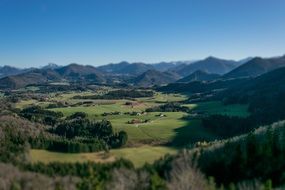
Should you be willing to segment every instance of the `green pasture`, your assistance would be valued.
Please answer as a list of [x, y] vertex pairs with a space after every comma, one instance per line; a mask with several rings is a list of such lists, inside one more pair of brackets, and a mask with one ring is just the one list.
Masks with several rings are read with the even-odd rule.
[[132, 161], [135, 166], [138, 167], [142, 166], [146, 163], [152, 163], [156, 160], [160, 159], [161, 158], [167, 154], [174, 154], [178, 152], [178, 149], [170, 148], [172, 147], [156, 146], [150, 146], [144, 145], [146, 146], [127, 148], [115, 149], [110, 151], [112, 155], [113, 155], [117, 158], [124, 158]]
[[57, 108], [51, 109], [52, 111], [61, 112], [66, 116], [68, 116], [76, 112], [83, 112], [87, 113], [90, 117], [95, 117], [100, 115], [106, 112], [110, 113], [111, 112], [124, 112], [143, 111], [144, 109], [144, 107], [138, 106], [133, 106], [135, 107], [125, 105], [125, 101], [116, 101], [114, 102], [110, 100], [107, 102], [104, 100], [101, 101], [106, 103], [101, 104], [97, 99], [97, 104], [95, 100], [95, 104], [90, 106], [83, 106], [69, 107]]
[[[123, 130], [127, 132], [129, 136], [129, 140], [144, 141], [144, 140], [149, 141], [155, 141], [159, 142], [160, 141], [164, 142], [165, 141], [169, 141], [176, 136], [175, 128], [176, 129], [184, 126], [188, 123], [181, 118], [185, 115], [185, 113], [177, 112], [163, 112], [167, 117], [159, 117], [159, 112], [155, 112], [151, 113], [147, 113], [146, 115], [138, 116], [113, 116], [106, 119], [110, 120], [115, 130]], [[133, 119], [150, 120], [150, 121], [146, 123], [134, 124], [128, 124], [127, 122]]]
[[187, 96], [179, 94], [164, 94], [159, 92], [155, 92], [155, 95], [153, 97], [137, 98], [138, 101], [153, 103], [162, 103], [171, 102], [182, 101], [187, 99]]
[[[172, 142], [174, 145], [205, 140], [208, 141], [213, 140], [217, 138], [203, 128], [199, 119], [182, 119], [188, 114], [181, 112], [166, 112], [162, 113], [167, 117], [159, 117], [160, 112], [155, 112], [132, 116], [128, 114], [123, 114], [126, 112], [142, 112], [147, 108], [161, 104], [163, 102], [180, 101], [185, 100], [186, 97], [182, 95], [155, 93], [155, 96], [150, 98], [137, 98], [133, 106], [125, 105], [128, 100], [75, 100], [72, 98], [76, 95], [89, 95], [93, 92], [84, 92], [80, 93], [71, 93], [59, 94], [50, 99], [52, 100], [65, 101], [74, 101], [78, 102], [83, 101], [91, 101], [92, 105], [85, 105], [73, 107], [68, 107], [49, 109], [58, 112], [62, 112], [64, 116], [68, 116], [76, 112], [86, 112], [91, 119], [100, 120], [105, 119], [110, 121], [115, 131], [125, 130], [128, 134], [128, 145], [147, 144], [162, 144]], [[215, 101], [192, 104], [186, 104], [184, 105], [195, 111], [205, 114], [219, 114], [244, 117], [248, 116], [247, 105], [223, 105], [222, 102]], [[32, 104], [36, 104], [41, 105], [45, 103], [47, 104], [52, 102], [38, 102], [35, 100], [29, 100], [27, 101], [22, 101], [17, 104], [17, 108], [22, 108]], [[110, 113], [113, 112], [120, 112], [120, 115], [114, 115], [102, 116], [103, 113]], [[133, 119], [142, 121], [142, 123], [132, 124], [127, 123]], [[145, 119], [149, 122], [144, 123]]]
[[32, 162], [42, 162], [46, 163], [53, 162], [83, 162], [90, 161], [103, 163], [107, 162], [111, 162], [119, 158], [124, 158], [129, 160], [133, 162], [136, 167], [139, 167], [146, 163], [152, 163], [156, 160], [162, 157], [166, 154], [175, 154], [177, 151], [177, 149], [167, 147], [159, 146], [145, 146], [129, 148], [124, 148], [111, 150], [108, 152], [81, 153], [65, 153], [53, 152], [45, 150], [32, 149], [29, 154]]

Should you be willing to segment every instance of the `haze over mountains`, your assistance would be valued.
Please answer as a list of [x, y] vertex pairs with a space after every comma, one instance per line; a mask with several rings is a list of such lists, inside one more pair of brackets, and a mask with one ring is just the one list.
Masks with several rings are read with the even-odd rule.
[[7, 76], [21, 74], [19, 73], [25, 72], [25, 70], [13, 67], [6, 65], [2, 67], [0, 65], [0, 78], [6, 77]]
[[122, 83], [146, 87], [156, 85], [163, 85], [175, 82], [181, 82], [185, 83], [195, 81], [209, 81], [219, 79], [223, 79], [250, 77], [256, 77], [273, 70], [285, 66], [285, 56], [269, 58], [248, 58], [238, 61], [228, 60], [212, 57], [205, 58], [205, 59], [193, 62], [189, 61], [167, 62], [163, 62], [155, 64], [137, 63], [121, 62], [117, 64], [109, 64], [96, 67], [88, 65], [71, 64], [66, 66], [59, 66], [55, 64], [49, 64], [38, 69], [35, 68], [23, 69], [14, 68], [9, 66], [0, 67], [0, 88], [5, 89], [15, 89], [23, 87], [27, 85], [54, 82], [80, 82], [101, 84], [112, 83]]

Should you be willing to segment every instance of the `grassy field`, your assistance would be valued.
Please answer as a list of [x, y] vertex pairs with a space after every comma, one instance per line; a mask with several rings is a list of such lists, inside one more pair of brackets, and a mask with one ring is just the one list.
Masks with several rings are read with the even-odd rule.
[[152, 97], [141, 98], [137, 98], [138, 101], [154, 103], [163, 103], [177, 101], [182, 101], [187, 99], [188, 98], [184, 95], [176, 94], [165, 94], [156, 92], [154, 96]]
[[[167, 117], [157, 117], [158, 113], [150, 113], [143, 115], [135, 116], [126, 115], [122, 113], [129, 112], [143, 112], [146, 108], [162, 104], [160, 103], [165, 102], [178, 101], [185, 100], [185, 96], [173, 94], [166, 94], [156, 93], [154, 97], [146, 98], [140, 98], [136, 99], [137, 104], [133, 106], [128, 106], [124, 104], [130, 100], [113, 100], [116, 102], [112, 104], [105, 104], [95, 103], [91, 106], [85, 106], [69, 107], [50, 109], [53, 111], [62, 112], [66, 117], [76, 112], [84, 112], [88, 114], [91, 119], [95, 119], [99, 120], [106, 119], [111, 121], [115, 131], [124, 130], [128, 133], [130, 143], [136, 143], [139, 141], [149, 142], [152, 141], [168, 141], [175, 137], [176, 134], [175, 129], [185, 126], [187, 122], [182, 120], [182, 118], [186, 114], [181, 112], [173, 113], [164, 113]], [[147, 123], [135, 124], [128, 124], [127, 122], [133, 119], [146, 120], [151, 120]], [[123, 115], [110, 115], [103, 117], [102, 114], [106, 112], [108, 113], [113, 112], [121, 112]], [[71, 94], [67, 95], [64, 95], [64, 100], [72, 98]], [[72, 95], [78, 95], [77, 93]], [[99, 99], [94, 101], [100, 101]]]
[[[78, 111], [88, 113], [90, 117], [95, 119], [100, 120], [104, 118], [111, 121], [113, 127], [115, 131], [123, 130], [127, 132], [131, 142], [138, 141], [168, 141], [175, 137], [176, 133], [175, 130], [178, 128], [183, 127], [188, 123], [181, 118], [186, 115], [186, 113], [178, 112], [168, 112], [164, 113], [167, 117], [158, 117], [159, 112], [154, 112], [143, 115], [138, 116], [122, 115], [112, 115], [104, 117], [100, 115], [105, 112], [112, 112], [116, 111], [121, 112], [142, 111], [145, 109], [135, 108], [121, 107], [117, 104], [111, 105], [104, 105], [88, 107], [57, 108], [52, 110], [61, 112], [67, 116]], [[127, 122], [133, 120], [131, 119], [148, 120], [150, 121], [146, 123], [132, 124], [128, 124]]]
[[[123, 130], [127, 132], [129, 138], [128, 145], [143, 144], [160, 144], [173, 141], [178, 142], [194, 142], [198, 140], [204, 140], [208, 141], [217, 138], [203, 129], [199, 120], [192, 120], [188, 121], [183, 119], [186, 113], [180, 112], [174, 112], [164, 113], [167, 117], [157, 117], [159, 112], [148, 113], [144, 115], [134, 116], [123, 114], [126, 112], [143, 112], [146, 108], [161, 104], [163, 102], [180, 101], [185, 100], [185, 96], [174, 94], [166, 94], [156, 93], [154, 97], [146, 98], [140, 98], [136, 99], [137, 104], [133, 106], [128, 106], [124, 104], [130, 100], [92, 100], [93, 104], [90, 106], [82, 106], [58, 108], [50, 109], [53, 111], [62, 112], [66, 117], [76, 112], [84, 112], [88, 114], [91, 119], [99, 120], [106, 119], [111, 122], [115, 131]], [[220, 114], [245, 117], [249, 115], [247, 109], [247, 105], [224, 105], [220, 102], [216, 101], [205, 102], [194, 104], [186, 104], [184, 105], [194, 110], [208, 114]], [[71, 93], [61, 94], [54, 98], [53, 99], [68, 101], [74, 101], [73, 96], [78, 95], [88, 95], [92, 92], [85, 92], [83, 93]], [[23, 101], [17, 104], [17, 108], [25, 107], [31, 104], [42, 104], [33, 100], [28, 101]], [[129, 124], [127, 123], [133, 119], [144, 120], [150, 120], [146, 123], [134, 124]], [[108, 113], [113, 112], [121, 112], [123, 115], [113, 115], [103, 116], [101, 115], [106, 112]], [[75, 100], [79, 102], [84, 100]]]
[[109, 153], [102, 152], [92, 153], [64, 153], [52, 152], [45, 150], [40, 150], [34, 149], [30, 150], [30, 156], [32, 162], [38, 162], [40, 161], [46, 163], [58, 161], [56, 162], [82, 162], [91, 161], [98, 162], [102, 163], [111, 162], [119, 158], [125, 158], [132, 161], [136, 167], [140, 167], [146, 163], [152, 163], [156, 160], [162, 157], [166, 154], [175, 154], [178, 150], [172, 148], [159, 146], [141, 146], [143, 147], [129, 148], [124, 148], [111, 150]]
[[[186, 121], [182, 120], [182, 117], [186, 114], [184, 113], [179, 112], [173, 113], [163, 113], [167, 116], [165, 117], [157, 117], [156, 115], [160, 113], [152, 112], [154, 113], [148, 113], [147, 115], [139, 116], [125, 117], [109, 118], [109, 119], [114, 127], [115, 130], [124, 130], [128, 133], [130, 141], [131, 140], [147, 140], [164, 141], [168, 141], [175, 137], [175, 129], [182, 127], [186, 125]], [[141, 124], [127, 124], [128, 119], [129, 120], [133, 118], [136, 119], [138, 118], [144, 120], [149, 118], [150, 122]]]
[[[165, 117], [158, 116], [161, 112], [154, 112], [132, 116], [124, 112], [144, 112], [146, 108], [159, 105], [167, 102], [182, 101], [186, 99], [185, 96], [174, 94], [167, 94], [155, 93], [155, 97], [145, 98], [137, 98], [132, 106], [126, 105], [127, 100], [86, 100], [75, 99], [71, 98], [76, 95], [89, 95], [93, 93], [86, 92], [82, 93], [70, 93], [54, 95], [45, 103], [49, 103], [55, 101], [65, 101], [71, 104], [86, 101], [91, 101], [93, 104], [86, 106], [76, 106], [50, 109], [53, 111], [62, 112], [64, 116], [68, 116], [76, 112], [83, 112], [87, 113], [90, 119], [100, 120], [105, 119], [110, 121], [115, 131], [125, 130], [128, 134], [128, 148], [114, 149], [107, 153], [102, 152], [96, 153], [85, 153], [71, 154], [51, 152], [43, 150], [31, 150], [30, 154], [33, 162], [39, 161], [46, 162], [56, 161], [65, 162], [82, 162], [86, 161], [103, 162], [110, 162], [122, 157], [130, 160], [134, 163], [136, 167], [142, 166], [146, 162], [150, 163], [168, 153], [172, 154], [178, 151], [177, 147], [186, 143], [193, 143], [199, 141], [210, 141], [219, 138], [214, 135], [201, 126], [201, 119], [184, 119], [187, 113], [179, 112], [164, 112]], [[194, 111], [198, 111], [207, 114], [219, 114], [244, 117], [248, 116], [247, 105], [223, 105], [221, 102], [213, 101], [194, 104], [184, 104]], [[22, 108], [32, 104], [36, 104], [41, 105], [42, 103], [31, 100], [29, 101], [23, 101], [17, 104], [17, 107]], [[143, 121], [148, 119], [148, 122], [144, 123], [129, 124], [128, 122], [134, 119]], [[113, 115], [101, 116], [105, 113], [116, 112], [122, 113], [118, 115]], [[165, 147], [166, 144], [171, 146]]]
[[37, 101], [32, 99], [30, 100], [23, 100], [19, 102], [16, 104], [16, 108], [18, 108], [22, 109], [28, 106], [30, 106], [37, 103]]

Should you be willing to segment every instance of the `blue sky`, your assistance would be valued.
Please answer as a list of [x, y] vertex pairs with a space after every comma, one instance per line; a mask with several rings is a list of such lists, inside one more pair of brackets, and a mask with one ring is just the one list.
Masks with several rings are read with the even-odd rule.
[[138, 61], [150, 63], [164, 61], [187, 60], [200, 59], [212, 55], [217, 57], [233, 59], [241, 59], [248, 56], [260, 56], [267, 57], [285, 54], [285, 0], [280, 0], [0, 0], [0, 65], [11, 65], [21, 67], [41, 66], [51, 62], [64, 65], [74, 62], [81, 64], [99, 65], [126, 60], [132, 62]]

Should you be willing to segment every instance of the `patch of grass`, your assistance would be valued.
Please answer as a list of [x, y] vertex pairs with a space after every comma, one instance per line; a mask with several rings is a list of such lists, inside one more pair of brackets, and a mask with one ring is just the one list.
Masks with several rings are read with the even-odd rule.
[[87, 113], [90, 117], [100, 116], [102, 114], [106, 112], [108, 113], [113, 112], [121, 112], [123, 113], [126, 112], [140, 111], [144, 110], [139, 107], [135, 107], [125, 106], [123, 101], [117, 101], [116, 103], [106, 104], [100, 104], [97, 99], [97, 104], [96, 104], [92, 106], [81, 106], [71, 107], [57, 108], [51, 109], [52, 111], [61, 112], [66, 116], [68, 116], [76, 112], [83, 112]]
[[47, 150], [31, 149], [30, 152], [31, 162], [42, 162], [46, 163], [53, 162], [85, 162], [89, 161], [98, 162], [111, 162], [115, 160], [115, 157], [111, 155], [108, 153], [103, 152], [89, 153], [70, 153], [52, 152]]
[[178, 150], [173, 148], [160, 146], [140, 146], [142, 147], [124, 148], [111, 150], [111, 154], [112, 154], [117, 158], [124, 158], [132, 161], [136, 167], [138, 167], [142, 166], [146, 163], [152, 163], [156, 160], [162, 157], [167, 154], [173, 154], [177, 153]]
[[[115, 130], [123, 130], [127, 132], [130, 140], [142, 141], [147, 140], [159, 142], [158, 141], [164, 142], [173, 140], [172, 139], [176, 135], [175, 130], [176, 129], [183, 126], [187, 123], [181, 119], [186, 114], [181, 112], [165, 112], [166, 117], [158, 117], [159, 112], [152, 112], [145, 115], [139, 116], [121, 116], [110, 118], [108, 118], [111, 122]], [[140, 119], [144, 120], [148, 119], [150, 121], [146, 123], [136, 124], [127, 124], [127, 121], [130, 121], [132, 119]]]
[[20, 102], [16, 103], [16, 108], [22, 109], [34, 104], [35, 104], [39, 101], [32, 99], [30, 100], [21, 100]]
[[128, 148], [114, 149], [109, 152], [81, 153], [64, 153], [52, 152], [45, 150], [32, 149], [30, 152], [31, 162], [42, 162], [46, 163], [53, 162], [83, 162], [90, 161], [103, 163], [106, 162], [111, 162], [119, 158], [124, 158], [129, 160], [133, 162], [136, 167], [139, 167], [146, 163], [152, 163], [156, 160], [162, 157], [166, 154], [174, 154], [179, 150], [172, 148], [160, 146], [142, 146], [140, 147], [132, 148]]
[[157, 91], [153, 97], [141, 98], [137, 98], [138, 101], [141, 101], [151, 103], [157, 103], [161, 102], [162, 103], [171, 102], [182, 101], [187, 99], [188, 98], [184, 95], [178, 94], [165, 94], [158, 92]]

